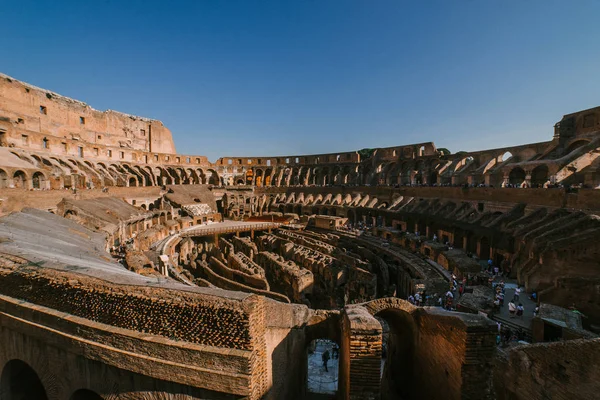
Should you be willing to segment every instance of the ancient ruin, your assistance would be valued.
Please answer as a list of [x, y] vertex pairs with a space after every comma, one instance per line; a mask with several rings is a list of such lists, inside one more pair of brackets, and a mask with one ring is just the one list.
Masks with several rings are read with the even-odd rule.
[[[205, 156], [177, 154], [171, 133], [161, 122], [110, 110], [97, 112], [88, 105], [0, 74], [0, 400], [42, 399], [486, 399], [595, 398], [600, 388], [600, 139], [600, 107], [563, 115], [548, 142], [454, 154], [429, 142], [332, 154], [218, 158], [213, 164]], [[525, 309], [512, 314], [509, 304], [513, 298]]]

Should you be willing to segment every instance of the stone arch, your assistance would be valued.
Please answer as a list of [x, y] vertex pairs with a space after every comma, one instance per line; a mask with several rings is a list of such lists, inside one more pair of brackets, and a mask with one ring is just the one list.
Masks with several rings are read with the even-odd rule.
[[204, 175], [204, 171], [200, 168], [199, 168], [195, 170], [197, 171], [196, 172], [199, 180], [199, 184], [205, 184], [207, 183], [206, 178], [207, 180], [205, 173]]
[[5, 400], [19, 400], [23, 399], [48, 400], [45, 387], [35, 370], [25, 362], [18, 359], [12, 359], [4, 366], [0, 380], [0, 385], [3, 389], [0, 393], [0, 399]]
[[7, 188], [9, 184], [8, 183], [8, 174], [2, 169], [0, 169], [0, 188]]
[[509, 159], [513, 157], [513, 154], [511, 152], [507, 151], [503, 154], [502, 153], [501, 159], [500, 157], [501, 162], [505, 162], [509, 160]]
[[16, 170], [13, 175], [13, 179], [14, 187], [17, 188], [27, 188], [27, 175], [21, 170]]
[[136, 178], [132, 176], [130, 176], [128, 180], [128, 185], [129, 187], [133, 187], [137, 186], [137, 182], [138, 183]]
[[416, 346], [418, 339], [418, 327], [413, 314], [419, 309], [407, 301], [396, 298], [383, 298], [364, 304], [369, 313], [379, 320], [385, 333], [387, 324], [387, 343], [381, 354], [384, 361], [380, 388], [381, 399], [416, 398], [414, 368], [415, 362]]
[[531, 175], [531, 185], [534, 187], [539, 186], [543, 186], [548, 180], [548, 178], [549, 170], [547, 165], [543, 164], [538, 166], [532, 170]]
[[526, 174], [522, 167], [515, 167], [510, 171], [509, 176], [509, 183], [513, 185], [521, 185], [524, 180], [525, 180]]
[[256, 169], [255, 176], [255, 185], [261, 187], [259, 186], [264, 186], [264, 181], [263, 183], [264, 177], [263, 170], [261, 169]]
[[103, 400], [103, 398], [95, 392], [87, 389], [80, 389], [76, 391], [69, 397], [69, 400]]
[[569, 154], [579, 148], [589, 143], [589, 140], [583, 139], [579, 139], [570, 143], [565, 152], [565, 155]]
[[45, 176], [42, 172], [38, 171], [33, 174], [32, 180], [32, 184], [34, 189], [45, 189], [46, 187], [46, 178]]
[[212, 169], [209, 169], [206, 171], [210, 173], [210, 175], [208, 179], [208, 184], [217, 185], [219, 185], [220, 182], [219, 177], [216, 171]]
[[491, 258], [491, 245], [490, 241], [488, 237], [484, 236], [479, 241], [479, 258], [483, 260], [486, 260]]

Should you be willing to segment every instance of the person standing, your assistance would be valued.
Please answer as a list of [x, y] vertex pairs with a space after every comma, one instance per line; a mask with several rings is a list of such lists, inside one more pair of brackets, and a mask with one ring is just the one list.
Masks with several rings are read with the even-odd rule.
[[330, 355], [328, 350], [327, 350], [323, 353], [322, 357], [323, 365], [325, 369], [325, 372], [328, 372], [328, 360], [330, 359]]
[[508, 305], [509, 310], [510, 318], [514, 318], [515, 316], [516, 310], [516, 306], [514, 302], [514, 300], [511, 300]]
[[514, 293], [513, 301], [517, 301], [517, 303], [520, 299], [520, 296], [521, 290], [520, 286], [517, 286]]
[[523, 319], [524, 308], [522, 304], [523, 303], [519, 303], [516, 309], [516, 315], [522, 319]]

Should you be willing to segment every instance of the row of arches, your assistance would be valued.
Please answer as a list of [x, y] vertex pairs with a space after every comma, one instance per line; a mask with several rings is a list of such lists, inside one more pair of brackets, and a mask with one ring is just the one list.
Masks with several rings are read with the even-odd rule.
[[35, 171], [31, 176], [25, 171], [19, 169], [12, 172], [2, 169], [0, 169], [0, 188], [10, 188], [8, 187], [30, 189], [28, 188], [39, 189], [47, 189], [47, 177], [42, 171]]
[[[12, 359], [4, 367], [0, 379], [0, 400], [48, 400], [48, 395], [44, 386], [40, 378], [34, 369], [24, 361], [17, 359]], [[94, 391], [87, 389], [78, 389], [71, 394], [68, 400], [103, 400], [103, 398]]]

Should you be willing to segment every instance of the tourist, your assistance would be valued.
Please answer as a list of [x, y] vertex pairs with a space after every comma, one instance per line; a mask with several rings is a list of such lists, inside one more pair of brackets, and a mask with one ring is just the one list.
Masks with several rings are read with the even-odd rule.
[[417, 292], [414, 297], [415, 304], [416, 306], [420, 306], [421, 304], [421, 296], [419, 292]]
[[409, 295], [408, 300], [410, 303], [414, 305], [415, 303], [415, 299], [413, 295]]
[[533, 291], [530, 297], [531, 300], [537, 302], [537, 292], [535, 291]]
[[442, 307], [443, 305], [443, 300], [441, 296], [439, 296], [437, 302], [439, 307]]
[[514, 318], [515, 316], [516, 310], [516, 306], [514, 302], [514, 300], [511, 300], [508, 305], [509, 310], [510, 318]]
[[514, 293], [513, 301], [519, 301], [520, 299], [519, 295], [520, 297], [521, 290], [520, 286], [517, 286]]
[[323, 353], [322, 357], [323, 365], [325, 369], [326, 372], [328, 372], [328, 368], [327, 364], [329, 359], [330, 359], [330, 355], [328, 350], [327, 350]]
[[516, 310], [516, 315], [522, 319], [523, 319], [524, 308], [522, 304], [523, 303], [519, 303]]

